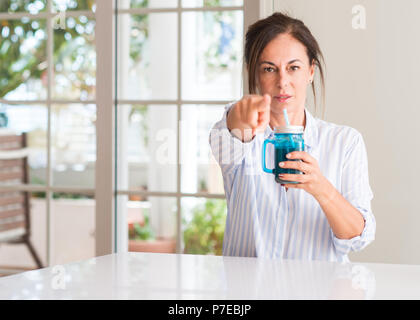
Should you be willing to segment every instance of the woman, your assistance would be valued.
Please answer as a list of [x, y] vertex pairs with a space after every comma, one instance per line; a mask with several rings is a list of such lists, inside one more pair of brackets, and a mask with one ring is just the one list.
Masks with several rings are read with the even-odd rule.
[[[251, 256], [348, 262], [348, 252], [362, 249], [374, 240], [376, 225], [370, 203], [373, 196], [369, 183], [367, 154], [362, 136], [358, 131], [347, 126], [333, 124], [313, 117], [305, 106], [307, 86], [311, 86], [315, 96], [314, 76], [315, 68], [319, 70], [322, 88], [324, 88], [323, 70], [321, 63], [322, 55], [316, 40], [303, 22], [280, 13], [276, 13], [251, 25], [246, 35], [245, 54], [250, 94], [227, 106], [222, 119], [214, 125], [210, 138], [212, 151], [222, 170], [228, 209], [222, 254], [236, 256]], [[287, 156], [291, 161], [274, 164], [285, 168], [298, 169], [305, 174], [284, 174], [281, 179], [299, 183], [282, 185], [275, 182], [273, 175], [264, 173], [261, 167], [262, 142], [273, 135], [273, 127], [287, 124], [283, 115], [283, 108], [286, 108], [291, 125], [304, 126], [305, 151], [293, 152]], [[267, 150], [267, 158], [271, 159], [273, 155]]]

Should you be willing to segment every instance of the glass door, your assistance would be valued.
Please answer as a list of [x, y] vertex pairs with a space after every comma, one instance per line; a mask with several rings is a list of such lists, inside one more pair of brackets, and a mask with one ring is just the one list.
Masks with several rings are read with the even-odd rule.
[[244, 5], [243, 0], [117, 0], [117, 43], [116, 168], [117, 206], [116, 210], [117, 232], [117, 249], [123, 251], [170, 252], [206, 254], [221, 254], [221, 250], [226, 213], [226, 206], [221, 172], [210, 152], [208, 137], [212, 125], [221, 118], [226, 104], [242, 96], [243, 17]]

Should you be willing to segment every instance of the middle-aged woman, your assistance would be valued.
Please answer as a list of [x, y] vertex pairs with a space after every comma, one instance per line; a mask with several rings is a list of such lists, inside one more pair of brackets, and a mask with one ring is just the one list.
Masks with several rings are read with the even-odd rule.
[[[305, 106], [307, 89], [310, 85], [315, 96], [314, 76], [317, 69], [324, 91], [324, 83], [321, 51], [316, 40], [303, 22], [281, 13], [274, 14], [251, 25], [246, 33], [245, 54], [250, 94], [237, 101], [226, 106], [223, 118], [214, 125], [209, 138], [212, 151], [222, 170], [228, 210], [223, 245], [223, 255], [236, 256], [248, 256], [348, 262], [348, 252], [361, 250], [374, 240], [376, 224], [371, 208], [372, 191], [369, 184], [367, 154], [362, 135], [355, 129], [347, 126], [330, 123], [314, 117]], [[264, 173], [261, 167], [262, 145], [265, 139], [274, 136], [273, 127], [287, 125], [283, 112], [286, 107], [290, 124], [304, 127], [304, 151], [290, 152], [288, 159], [293, 160], [275, 164], [287, 168], [300, 170], [304, 174], [285, 174], [281, 179], [299, 183], [282, 185], [275, 181], [272, 174]], [[270, 157], [269, 148], [266, 157]]]

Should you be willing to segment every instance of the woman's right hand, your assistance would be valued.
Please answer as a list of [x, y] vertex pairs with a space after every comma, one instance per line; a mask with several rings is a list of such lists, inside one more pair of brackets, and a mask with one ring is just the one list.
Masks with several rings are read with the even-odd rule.
[[230, 109], [227, 115], [227, 126], [231, 133], [243, 142], [248, 142], [253, 139], [257, 131], [264, 131], [268, 124], [270, 119], [270, 111], [271, 99], [270, 95], [266, 94], [264, 96], [258, 95], [249, 95], [245, 96]]

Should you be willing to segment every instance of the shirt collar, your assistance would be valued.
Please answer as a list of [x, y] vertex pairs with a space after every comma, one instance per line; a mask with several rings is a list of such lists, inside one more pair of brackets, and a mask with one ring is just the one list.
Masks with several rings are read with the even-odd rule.
[[[316, 122], [316, 120], [308, 110], [306, 107], [305, 109], [304, 109], [306, 122], [303, 137], [305, 146], [309, 147], [310, 148], [314, 148], [316, 145], [318, 133], [318, 128]], [[274, 136], [274, 132], [270, 126], [269, 124], [266, 129], [264, 134], [265, 138], [272, 137]]]
[[312, 148], [316, 147], [318, 140], [318, 128], [316, 120], [312, 115], [307, 108], [305, 108], [305, 112], [306, 124], [304, 132], [304, 144]]

